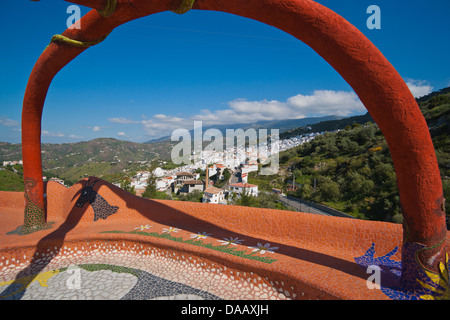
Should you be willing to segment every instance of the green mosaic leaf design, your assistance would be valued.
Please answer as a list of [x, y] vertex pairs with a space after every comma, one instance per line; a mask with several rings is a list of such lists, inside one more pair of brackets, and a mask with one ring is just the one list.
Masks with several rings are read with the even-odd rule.
[[137, 270], [122, 266], [115, 265], [101, 264], [83, 264], [77, 266], [87, 271], [93, 272], [95, 271], [108, 270], [117, 273], [126, 273], [131, 274], [137, 277], [139, 277]]
[[167, 233], [148, 232], [140, 231], [124, 231], [115, 230], [111, 231], [105, 231], [100, 233], [134, 234], [155, 237], [188, 244], [194, 245], [206, 248], [213, 250], [222, 252], [247, 259], [254, 260], [270, 264], [277, 260], [269, 257], [265, 257], [257, 256], [254, 252], [248, 253], [244, 250], [237, 250], [236, 248], [225, 245], [214, 245], [211, 243], [206, 243], [202, 240], [198, 240], [194, 239], [185, 240], [181, 237], [175, 237]]

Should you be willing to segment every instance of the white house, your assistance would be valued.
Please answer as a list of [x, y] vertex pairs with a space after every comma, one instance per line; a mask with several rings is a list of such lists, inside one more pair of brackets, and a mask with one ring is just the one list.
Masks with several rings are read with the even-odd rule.
[[224, 191], [221, 189], [219, 189], [214, 187], [210, 187], [205, 190], [203, 195], [202, 202], [207, 203], [216, 203], [216, 204], [224, 202], [225, 197], [224, 195]]
[[150, 175], [151, 174], [147, 171], [139, 171], [134, 178], [135, 181], [143, 183], [146, 183]]
[[244, 164], [242, 164], [242, 168], [244, 171], [244, 168], [247, 172], [251, 172], [258, 171], [258, 165], [257, 161], [256, 161], [251, 160]]
[[230, 192], [239, 195], [245, 192], [247, 194], [253, 196], [258, 196], [258, 186], [253, 184], [245, 183], [239, 182], [241, 183], [231, 184], [230, 187]]
[[145, 187], [142, 185], [136, 185], [134, 190], [136, 195], [142, 197], [142, 196], [145, 191], [146, 187]]
[[156, 179], [156, 189], [159, 191], [164, 191], [168, 189], [173, 183], [174, 181], [173, 177], [167, 176], [165, 177]]
[[167, 189], [168, 188], [168, 184], [166, 179], [157, 179], [156, 182], [156, 189], [159, 191], [163, 191]]
[[153, 174], [157, 177], [162, 177], [165, 175], [165, 171], [162, 168], [158, 167], [155, 170], [154, 168]]
[[200, 180], [187, 180], [185, 181], [184, 181], [182, 186], [180, 190], [180, 192], [185, 193], [190, 193], [196, 190], [201, 191], [205, 190], [204, 189], [204, 182]]
[[248, 173], [251, 172], [258, 171], [258, 165], [256, 161], [248, 161], [250, 162], [241, 165], [241, 180], [243, 183], [247, 183], [248, 181]]
[[21, 164], [22, 166], [23, 162], [22, 160], [19, 161], [3, 161], [3, 166], [12, 165], [10, 166], [14, 165]]
[[208, 170], [209, 174], [208, 172], [209, 177], [211, 177], [217, 174], [216, 165], [212, 165], [214, 166], [208, 167]]

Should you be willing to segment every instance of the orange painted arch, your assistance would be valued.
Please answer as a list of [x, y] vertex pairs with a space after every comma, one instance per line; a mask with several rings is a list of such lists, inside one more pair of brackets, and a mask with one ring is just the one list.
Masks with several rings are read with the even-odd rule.
[[[428, 248], [419, 252], [419, 263], [429, 270], [437, 272], [439, 263], [445, 260], [443, 247], [446, 237], [445, 213], [442, 183], [434, 149], [426, 122], [413, 96], [401, 76], [376, 47], [354, 26], [333, 11], [311, 0], [197, 0], [192, 9], [219, 11], [250, 18], [278, 28], [292, 35], [312, 48], [336, 70], [354, 90], [384, 134], [390, 149], [397, 177], [404, 220], [404, 242], [415, 242], [423, 244]], [[24, 180], [32, 183], [25, 184], [27, 197], [26, 203], [33, 202], [45, 213], [44, 188], [42, 177], [41, 150], [41, 121], [44, 102], [51, 82], [58, 71], [86, 49], [59, 42], [52, 42], [41, 55], [31, 73], [24, 97], [22, 119], [22, 138], [24, 173]], [[178, 8], [183, 0], [119, 0], [115, 11], [107, 17], [101, 16], [98, 12], [108, 0], [73, 0], [69, 2], [94, 8], [81, 19], [82, 29], [67, 29], [62, 35], [68, 38], [81, 41], [96, 41], [108, 35], [115, 28], [129, 21], [153, 14]], [[45, 223], [45, 216], [32, 220], [25, 214], [25, 225]]]

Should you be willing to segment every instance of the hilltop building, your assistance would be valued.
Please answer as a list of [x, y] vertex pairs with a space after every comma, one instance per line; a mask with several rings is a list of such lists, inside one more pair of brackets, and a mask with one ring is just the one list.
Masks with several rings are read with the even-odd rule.
[[170, 176], [166, 177], [160, 178], [156, 180], [156, 189], [159, 191], [164, 191], [168, 189], [174, 182], [174, 181], [173, 177]]
[[258, 165], [257, 161], [253, 161], [253, 160], [246, 163], [245, 163], [241, 165], [241, 180], [243, 183], [247, 183], [248, 181], [248, 173], [258, 171]]
[[194, 174], [187, 172], [180, 172], [176, 174], [176, 182], [181, 182], [181, 183], [185, 181], [192, 180], [194, 179]]
[[235, 193], [236, 195], [240, 195], [244, 193], [248, 195], [254, 196], [257, 197], [258, 195], [258, 186], [253, 184], [245, 183], [240, 182], [240, 183], [231, 184], [230, 187], [230, 191], [231, 193]]
[[21, 160], [17, 161], [3, 161], [3, 166], [12, 165], [10, 166], [16, 165], [18, 164], [23, 165], [23, 161]]
[[190, 193], [196, 190], [201, 191], [203, 191], [205, 186], [204, 182], [200, 180], [186, 180], [185, 182], [184, 180], [182, 186], [179, 191], [183, 193]]

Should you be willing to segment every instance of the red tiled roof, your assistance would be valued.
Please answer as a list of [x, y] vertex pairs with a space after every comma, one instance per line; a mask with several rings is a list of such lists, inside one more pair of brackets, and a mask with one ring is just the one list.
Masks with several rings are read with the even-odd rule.
[[257, 185], [250, 184], [246, 183], [234, 183], [236, 184], [232, 184], [229, 186], [237, 187], [246, 188], [250, 188], [257, 187]]
[[187, 180], [183, 182], [183, 184], [194, 185], [199, 185], [203, 184], [203, 181], [197, 180]]
[[188, 172], [182, 172], [175, 174], [178, 176], [187, 176], [185, 175], [193, 176], [193, 174]]
[[207, 193], [216, 194], [221, 192], [224, 190], [214, 187], [210, 187], [208, 188], [203, 192]]

